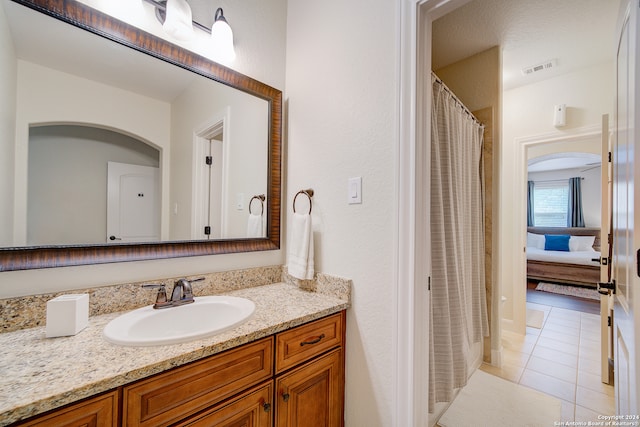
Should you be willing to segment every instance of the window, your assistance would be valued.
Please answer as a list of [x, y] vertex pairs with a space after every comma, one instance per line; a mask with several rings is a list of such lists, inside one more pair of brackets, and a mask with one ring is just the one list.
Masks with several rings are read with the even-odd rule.
[[536, 182], [534, 189], [534, 225], [541, 227], [567, 227], [567, 222], [568, 198], [569, 192], [568, 182], [557, 182], [551, 181], [549, 182]]

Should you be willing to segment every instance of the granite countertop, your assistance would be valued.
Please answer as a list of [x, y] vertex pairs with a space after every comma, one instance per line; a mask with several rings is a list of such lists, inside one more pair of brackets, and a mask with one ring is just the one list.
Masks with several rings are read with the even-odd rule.
[[283, 283], [267, 285], [233, 291], [224, 294], [248, 298], [256, 304], [255, 313], [247, 322], [235, 328], [212, 337], [181, 344], [147, 347], [125, 347], [112, 344], [103, 339], [102, 330], [108, 322], [122, 313], [113, 313], [89, 318], [89, 327], [72, 337], [45, 338], [45, 327], [39, 327], [0, 334], [0, 427], [33, 416], [63, 405], [109, 390], [166, 370], [276, 333], [348, 308], [349, 301], [324, 294], [303, 290], [294, 285]]

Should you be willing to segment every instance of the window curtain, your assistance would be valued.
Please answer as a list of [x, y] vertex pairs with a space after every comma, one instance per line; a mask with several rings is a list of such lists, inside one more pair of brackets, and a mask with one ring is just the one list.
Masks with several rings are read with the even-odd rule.
[[534, 189], [535, 185], [534, 181], [530, 180], [526, 183], [528, 184], [527, 201], [527, 226], [532, 228], [535, 224], [534, 215]]
[[463, 109], [457, 100], [443, 84], [432, 75], [433, 94], [431, 124], [431, 239], [432, 273], [429, 366], [429, 411], [433, 411], [436, 402], [451, 402], [455, 389], [465, 386], [470, 375], [468, 358], [473, 345], [482, 341], [484, 336], [488, 336], [488, 324], [485, 283], [485, 266], [483, 178], [483, 128]]
[[585, 227], [582, 204], [582, 195], [581, 184], [582, 178], [578, 177], [569, 178], [568, 210], [567, 221], [567, 227]]

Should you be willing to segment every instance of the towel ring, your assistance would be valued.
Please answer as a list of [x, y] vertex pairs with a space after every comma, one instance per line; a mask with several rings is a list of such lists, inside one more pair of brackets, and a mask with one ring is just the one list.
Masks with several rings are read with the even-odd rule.
[[256, 195], [251, 198], [249, 204], [249, 213], [252, 214], [251, 210], [251, 206], [254, 199], [256, 199], [260, 200], [261, 204], [261, 214], [259, 215], [263, 215], [264, 213], [264, 207], [265, 195], [263, 194], [259, 194], [261, 195]]
[[293, 204], [293, 212], [296, 213], [295, 205], [297, 197], [301, 194], [305, 194], [309, 199], [309, 214], [311, 214], [312, 208], [312, 198], [314, 194], [314, 190], [312, 189], [305, 189], [307, 190], [302, 190], [298, 191], [294, 197]]

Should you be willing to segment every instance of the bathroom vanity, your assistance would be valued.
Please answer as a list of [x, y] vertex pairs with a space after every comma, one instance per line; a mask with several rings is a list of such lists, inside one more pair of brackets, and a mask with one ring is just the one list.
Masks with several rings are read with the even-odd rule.
[[254, 426], [291, 426], [308, 425], [308, 420], [323, 418], [331, 426], [341, 426], [343, 422], [344, 388], [344, 344], [347, 301], [326, 295], [302, 290], [290, 284], [276, 283], [227, 293], [250, 299], [256, 303], [256, 312], [250, 320], [234, 329], [209, 338], [183, 344], [149, 347], [123, 347], [107, 343], [101, 335], [102, 329], [117, 313], [92, 318], [87, 329], [72, 337], [45, 339], [43, 328], [34, 328], [0, 335], [0, 343], [7, 366], [14, 363], [16, 372], [0, 380], [0, 424], [73, 426], [82, 425], [109, 426], [152, 426], [171, 425], [192, 426], [235, 425], [242, 420]]

